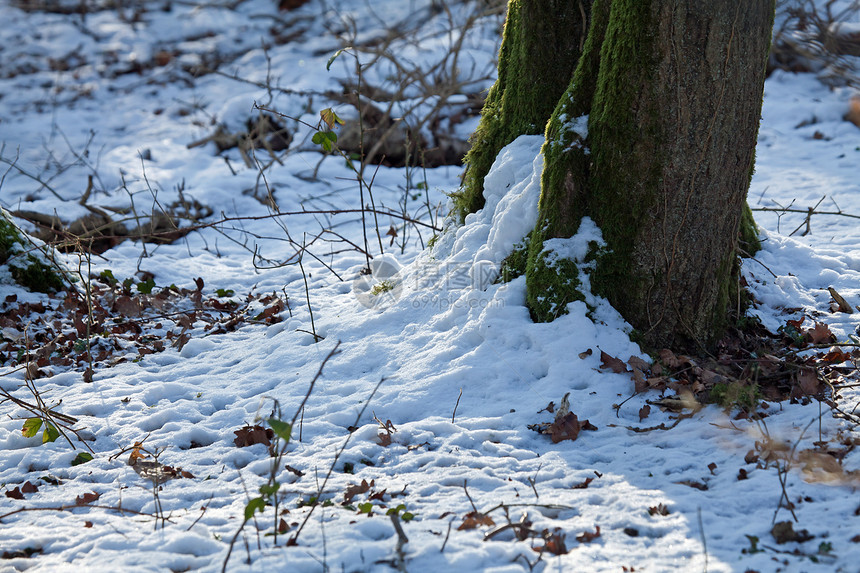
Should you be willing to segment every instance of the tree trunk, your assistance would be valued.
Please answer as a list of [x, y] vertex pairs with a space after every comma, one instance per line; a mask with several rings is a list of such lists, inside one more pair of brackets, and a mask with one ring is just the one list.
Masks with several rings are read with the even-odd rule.
[[592, 0], [510, 0], [498, 62], [498, 79], [489, 92], [483, 109], [480, 123], [472, 137], [472, 146], [465, 159], [466, 166], [462, 189], [457, 199], [458, 208], [462, 217], [483, 207], [483, 180], [500, 150], [522, 134], [542, 134], [547, 122], [560, 97], [567, 87], [585, 43]]
[[528, 303], [536, 320], [551, 320], [570, 301], [579, 297], [576, 265], [571, 261], [547, 261], [544, 240], [574, 234], [583, 215], [589, 215], [601, 229], [607, 247], [594, 252], [595, 263], [589, 279], [594, 293], [604, 296], [638, 330], [647, 346], [708, 347], [725, 327], [730, 295], [737, 292], [739, 237], [755, 242], [754, 224], [745, 202], [752, 170], [774, 9], [774, 0], [595, 0], [588, 42], [572, 80], [548, 124], [539, 219], [530, 239], [527, 270]]

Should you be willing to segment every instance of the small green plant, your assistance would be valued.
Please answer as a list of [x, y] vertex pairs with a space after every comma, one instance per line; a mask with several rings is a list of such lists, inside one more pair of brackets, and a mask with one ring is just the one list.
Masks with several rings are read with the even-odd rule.
[[406, 511], [406, 504], [400, 504], [395, 507], [387, 510], [386, 515], [398, 515], [403, 521], [407, 522], [412, 520], [415, 516], [412, 512]]
[[380, 294], [394, 290], [395, 286], [393, 282], [389, 280], [383, 280], [372, 287], [369, 294], [376, 296], [380, 295]]
[[75, 458], [71, 462], [71, 466], [75, 466], [83, 464], [93, 460], [93, 455], [87, 452], [79, 452]]
[[710, 392], [711, 401], [719, 405], [725, 409], [730, 410], [736, 407], [746, 411], [751, 411], [755, 409], [761, 397], [760, 387], [756, 383], [744, 384], [741, 380], [728, 383], [718, 383], [714, 385]]
[[742, 553], [749, 554], [754, 554], [764, 551], [758, 547], [759, 539], [757, 536], [745, 535], [749, 541], [750, 547], [742, 550]]
[[[312, 140], [314, 144], [319, 145], [328, 153], [332, 152], [338, 139], [337, 134], [333, 131], [337, 125], [344, 125], [345, 123], [331, 108], [327, 108], [320, 111], [320, 128], [324, 123], [328, 128], [325, 130], [320, 129], [313, 135]], [[349, 167], [354, 169], [350, 162], [350, 158], [346, 157], [347, 162]]]
[[153, 289], [155, 286], [155, 281], [150, 277], [144, 281], [137, 283], [136, 287], [139, 293], [144, 294], [151, 294]]
[[11, 222], [4, 211], [0, 214], [0, 264], [8, 264], [9, 270], [14, 280], [22, 286], [32, 291], [44, 293], [63, 290], [65, 283], [58, 269], [54, 267], [48, 257]]
[[802, 319], [799, 321], [789, 321], [784, 325], [780, 326], [777, 330], [777, 332], [789, 338], [792, 344], [799, 347], [803, 347], [805, 342], [805, 338], [800, 326]]
[[113, 274], [111, 270], [105, 268], [98, 276], [99, 280], [103, 282], [113, 288], [118, 284], [118, 281]]
[[42, 435], [42, 443], [54, 442], [60, 435], [59, 430], [50, 421], [37, 417], [33, 417], [26, 419], [21, 430], [24, 437], [35, 437], [44, 424], [44, 429]]
[[234, 296], [235, 292], [233, 289], [228, 289], [218, 288], [216, 291], [216, 295], [219, 297], [230, 297]]

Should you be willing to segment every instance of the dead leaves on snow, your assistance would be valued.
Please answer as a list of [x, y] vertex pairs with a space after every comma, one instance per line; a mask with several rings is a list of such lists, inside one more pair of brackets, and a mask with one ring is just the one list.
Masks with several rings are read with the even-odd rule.
[[[837, 340], [827, 325], [817, 322], [805, 329], [802, 319], [787, 321], [776, 336], [761, 334], [753, 337], [741, 333], [727, 337], [718, 344], [716, 356], [702, 358], [676, 354], [668, 349], [661, 350], [652, 364], [634, 355], [626, 361], [600, 350], [600, 365], [602, 370], [631, 376], [636, 394], [651, 390], [676, 392], [678, 407], [698, 409], [702, 403], [715, 402], [729, 409], [740, 407], [742, 417], [755, 410], [761, 399], [779, 401], [787, 399], [804, 401], [812, 397], [823, 398], [826, 390], [837, 384], [842, 375], [856, 372], [851, 366], [839, 367], [846, 362], [860, 363], [860, 347], [847, 351], [840, 347], [822, 348], [813, 355], [801, 356], [798, 351], [810, 348], [814, 351], [833, 343]], [[658, 402], [648, 402], [673, 411], [675, 402], [663, 398]], [[640, 408], [639, 417], [641, 422], [652, 413], [648, 406]]]
[[555, 405], [552, 401], [542, 412], [547, 411], [551, 413], [555, 410], [555, 417], [553, 422], [547, 424], [547, 422], [529, 425], [528, 428], [542, 434], [549, 435], [554, 444], [566, 440], [575, 441], [582, 430], [588, 430], [593, 431], [598, 429], [587, 420], [581, 421], [578, 418], [570, 409], [569, 399], [570, 393], [568, 393], [562, 398], [560, 406], [556, 409]]
[[263, 427], [259, 425], [250, 426], [246, 425], [238, 430], [233, 431], [236, 436], [234, 440], [235, 447], [248, 447], [257, 444], [263, 444], [268, 447], [271, 446], [271, 440], [274, 439], [274, 433], [272, 429]]
[[89, 302], [75, 292], [62, 297], [51, 295], [45, 303], [19, 303], [15, 295], [7, 296], [0, 306], [0, 327], [3, 335], [0, 341], [0, 365], [12, 368], [26, 366], [31, 379], [47, 378], [66, 370], [81, 370], [85, 381], [91, 381], [95, 371], [128, 361], [137, 361], [171, 347], [181, 350], [192, 337], [231, 332], [244, 323], [274, 324], [281, 321], [279, 314], [288, 308], [286, 300], [276, 294], [247, 296], [243, 302], [235, 301], [231, 291], [219, 291], [210, 295], [203, 294], [203, 279], [195, 279], [196, 288], [156, 287], [152, 275], [142, 275], [139, 283], [130, 278], [120, 282], [108, 270], [89, 278]]
[[184, 478], [191, 479], [195, 477], [190, 472], [182, 470], [182, 467], [174, 467], [160, 463], [158, 459], [160, 452], [153, 453], [144, 449], [142, 442], [135, 442], [128, 459], [127, 464], [140, 476], [152, 482], [156, 485], [162, 484], [170, 480]]

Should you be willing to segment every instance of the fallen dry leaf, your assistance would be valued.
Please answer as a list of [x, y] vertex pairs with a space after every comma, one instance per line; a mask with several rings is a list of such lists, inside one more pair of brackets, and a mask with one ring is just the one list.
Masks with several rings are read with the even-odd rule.
[[837, 348], [821, 356], [820, 361], [830, 364], [838, 364], [846, 361], [851, 359], [851, 355]]
[[572, 486], [572, 489], [586, 489], [595, 478], [588, 477], [590, 478], [587, 478], [583, 481], [579, 483]]
[[771, 534], [779, 545], [789, 542], [797, 542], [801, 543], [815, 538], [806, 530], [794, 531], [791, 521], [783, 521], [775, 524], [771, 530]]
[[827, 325], [822, 323], [816, 323], [814, 327], [807, 330], [806, 335], [813, 344], [825, 344], [835, 342], [836, 338]]
[[628, 361], [631, 368], [640, 370], [644, 373], [650, 370], [651, 364], [643, 359], [636, 356], [631, 356]]
[[671, 350], [667, 349], [662, 349], [659, 353], [660, 358], [663, 363], [670, 368], [674, 368], [673, 369], [681, 367], [685, 362], [676, 356]]
[[682, 480], [676, 483], [690, 487], [702, 491], [707, 491], [708, 487], [706, 484], [692, 480]]
[[595, 539], [601, 536], [600, 527], [596, 524], [594, 532], [589, 532], [587, 531], [577, 535], [576, 540], [582, 543], [589, 543]]
[[797, 375], [797, 384], [803, 395], [811, 396], [816, 394], [820, 391], [821, 387], [816, 370], [812, 368], [802, 368]]
[[348, 484], [344, 494], [344, 504], [350, 503], [355, 496], [362, 493], [365, 493], [371, 489], [374, 485], [376, 481], [372, 480], [368, 484], [367, 480], [362, 480], [361, 484], [356, 485], [354, 484]]
[[87, 493], [80, 496], [77, 496], [75, 500], [75, 504], [79, 506], [87, 505], [96, 501], [100, 498], [100, 494], [95, 492]]
[[23, 500], [24, 498], [19, 486], [14, 488], [15, 489], [5, 491], [5, 496], [10, 498], [15, 499]]
[[649, 388], [646, 377], [642, 371], [638, 369], [634, 369], [632, 373], [633, 378], [634, 382], [634, 389], [636, 393], [640, 393], [645, 391]]
[[534, 550], [541, 553], [546, 552], [556, 555], [562, 555], [568, 553], [565, 542], [565, 535], [558, 530], [551, 534], [544, 532], [545, 538], [545, 544], [542, 546], [534, 547]]
[[649, 515], [657, 515], [664, 516], [669, 515], [670, 511], [664, 504], [661, 503], [656, 506], [649, 507], [648, 511]]
[[491, 526], [495, 525], [494, 521], [488, 516], [479, 512], [473, 511], [465, 514], [463, 523], [456, 529], [461, 530], [469, 530], [474, 529], [481, 525]]
[[264, 428], [258, 425], [251, 426], [247, 425], [234, 432], [235, 436], [234, 443], [237, 447], [247, 447], [256, 444], [263, 444], [267, 446], [271, 446], [271, 441], [274, 437], [274, 432], [269, 428]]
[[601, 350], [601, 368], [609, 369], [616, 373], [623, 373], [627, 371], [627, 365], [619, 359], [612, 356]]
[[860, 98], [856, 95], [851, 98], [849, 105], [849, 109], [848, 113], [844, 117], [844, 119], [850, 122], [859, 127], [860, 127]]
[[582, 426], [574, 413], [568, 412], [568, 414], [559, 418], [549, 426], [548, 431], [554, 444], [564, 440], [569, 440], [573, 441], [577, 438]]

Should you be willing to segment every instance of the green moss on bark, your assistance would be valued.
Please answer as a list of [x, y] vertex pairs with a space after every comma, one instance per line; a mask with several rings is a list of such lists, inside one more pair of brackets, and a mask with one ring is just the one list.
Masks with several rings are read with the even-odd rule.
[[472, 146], [465, 159], [466, 167], [461, 190], [454, 195], [456, 210], [461, 220], [469, 213], [477, 211], [484, 206], [483, 187], [484, 179], [500, 150], [522, 134], [543, 134], [547, 122], [569, 82], [586, 38], [587, 16], [590, 12], [592, 0], [510, 0], [498, 65], [498, 79], [488, 93], [479, 125], [472, 137]]
[[588, 212], [600, 227], [609, 248], [597, 259], [591, 282], [593, 291], [614, 302], [640, 296], [643, 290], [629, 272], [632, 267], [638, 229], [657, 198], [660, 168], [666, 156], [662, 153], [664, 136], [660, 127], [661, 110], [655, 105], [659, 99], [651, 92], [655, 89], [654, 24], [651, 3], [634, 0], [614, 0], [601, 56], [600, 72], [590, 117], [589, 129], [594, 157], [588, 197]]
[[751, 257], [762, 248], [758, 233], [758, 229], [751, 210], [748, 204], [744, 204], [740, 225], [739, 234], [739, 246], [743, 256]]
[[574, 236], [586, 211], [590, 161], [588, 146], [588, 121], [600, 67], [601, 49], [609, 16], [610, 0], [595, 0], [587, 40], [572, 79], [557, 105], [547, 125], [545, 143], [542, 149], [544, 157], [538, 223], [531, 234], [526, 273], [527, 281], [527, 303], [534, 320], [547, 323], [565, 311], [566, 303], [585, 299], [581, 293], [575, 291], [580, 283], [576, 266], [572, 261], [548, 267], [545, 260], [544, 243], [548, 239]]
[[[558, 284], [547, 272], [540, 255], [546, 239], [573, 236], [585, 214], [598, 224], [608, 247], [598, 254], [588, 280], [594, 293], [604, 297], [641, 332], [650, 346], [690, 347], [710, 344], [730, 318], [727, 309], [739, 300], [737, 248], [751, 253], [758, 245], [755, 226], [745, 200], [744, 175], [736, 165], [752, 165], [762, 78], [757, 78], [759, 52], [764, 62], [768, 0], [759, 0], [747, 8], [725, 0], [677, 5], [668, 1], [616, 0], [594, 4], [591, 34], [572, 81], [548, 124], [538, 224], [533, 232], [527, 270], [528, 302], [536, 320], [551, 320], [557, 314], [539, 305]], [[562, 279], [564, 285], [577, 283], [573, 264]]]
[[[539, 258], [544, 240], [559, 237], [570, 237], [576, 232], [583, 215], [592, 215], [601, 227], [606, 225], [619, 248], [603, 251], [590, 282], [597, 292], [617, 283], [618, 269], [625, 269], [631, 256], [630, 242], [634, 241], [636, 214], [617, 210], [618, 205], [628, 205], [629, 199], [620, 195], [632, 186], [642, 183], [631, 172], [617, 173], [625, 152], [639, 136], [639, 126], [632, 117], [635, 94], [624, 78], [637, 78], [635, 85], [650, 86], [653, 63], [647, 49], [651, 41], [651, 15], [647, 3], [624, 0], [607, 1], [595, 1], [588, 41], [572, 80], [548, 124], [541, 198], [539, 224], [534, 230], [527, 281], [529, 307], [535, 320], [552, 320], [555, 316], [536, 306], [536, 301], [551, 295], [560, 280], [548, 276]], [[579, 284], [578, 278], [574, 275], [561, 278], [561, 285]], [[645, 161], [637, 173], [653, 168]], [[576, 265], [569, 265], [568, 270], [575, 274]]]
[[[567, 305], [572, 302], [586, 300], [580, 289], [581, 285], [578, 274], [578, 269], [575, 262], [568, 259], [551, 257], [549, 253], [543, 249], [543, 245], [536, 242], [531, 242], [527, 271], [527, 284], [531, 285], [527, 290], [527, 304], [533, 319], [537, 322], [549, 322], [568, 312]], [[541, 249], [537, 254], [533, 251]], [[540, 284], [540, 289], [534, 286]]]
[[525, 237], [523, 241], [515, 246], [512, 252], [504, 259], [502, 263], [498, 282], [506, 283], [526, 274], [527, 263], [528, 259], [528, 247], [530, 240], [530, 235]]

